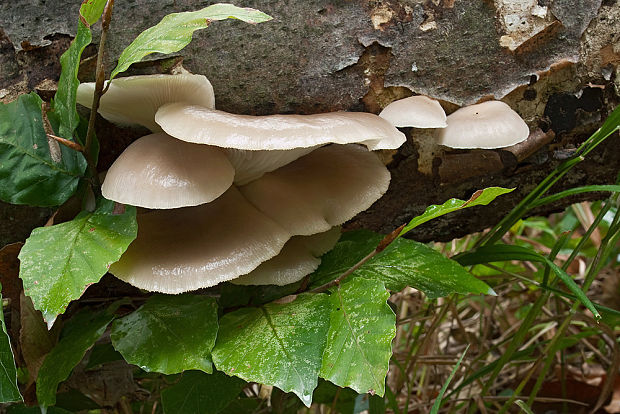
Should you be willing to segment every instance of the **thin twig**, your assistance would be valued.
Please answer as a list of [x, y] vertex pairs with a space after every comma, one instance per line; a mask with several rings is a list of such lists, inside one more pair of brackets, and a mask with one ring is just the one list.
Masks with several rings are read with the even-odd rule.
[[76, 142], [51, 134], [47, 133], [47, 137], [52, 139], [61, 144], [76, 151], [84, 153], [85, 149], [83, 146]]
[[96, 161], [91, 154], [94, 138], [96, 116], [103, 90], [105, 78], [105, 66], [104, 62], [105, 52], [105, 44], [110, 24], [114, 0], [108, 0], [104, 9], [102, 17], [102, 29], [97, 57], [96, 68], [96, 79], [95, 88], [85, 143], [84, 153], [88, 163], [89, 176], [91, 177], [93, 185], [93, 190], [97, 195], [99, 192], [100, 184], [96, 168]]

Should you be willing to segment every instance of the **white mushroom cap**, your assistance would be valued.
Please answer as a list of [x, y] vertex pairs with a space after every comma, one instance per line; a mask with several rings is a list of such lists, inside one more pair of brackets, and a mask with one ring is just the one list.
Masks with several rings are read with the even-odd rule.
[[178, 140], [162, 133], [145, 136], [135, 141], [117, 158], [108, 171], [102, 187], [102, 194], [108, 199], [126, 204], [155, 209], [166, 209], [197, 205], [210, 202], [220, 196], [231, 186], [235, 172], [223, 151], [217, 147], [193, 144]]
[[297, 148], [289, 150], [259, 150], [253, 151], [230, 148], [222, 148], [229, 159], [235, 170], [235, 175], [234, 182], [238, 185], [244, 185], [259, 178], [266, 173], [277, 169], [315, 150], [318, 147], [310, 147], [306, 148]]
[[358, 145], [332, 145], [320, 148], [301, 158], [279, 169], [266, 174], [261, 178], [239, 188], [243, 195], [256, 207], [294, 235], [310, 235], [327, 231], [332, 227], [343, 223], [368, 208], [387, 191], [390, 179], [390, 173], [375, 154]]
[[294, 236], [285, 245], [280, 253], [276, 256], [263, 263], [247, 275], [243, 275], [230, 282], [240, 285], [277, 285], [281, 286], [296, 282], [317, 269], [321, 261], [319, 257], [332, 249], [340, 237], [340, 228], [336, 227], [326, 232], [308, 236]]
[[141, 289], [173, 294], [212, 286], [250, 272], [263, 262], [277, 255], [290, 237], [289, 233], [246, 201], [235, 187], [231, 187], [227, 192], [213, 202], [195, 207], [171, 210], [159, 210], [138, 216], [138, 236], [118, 262], [111, 266], [110, 272], [119, 278]]
[[365, 145], [371, 150], [397, 148], [405, 142], [405, 136], [387, 121], [373, 114], [358, 112], [338, 112], [309, 115], [281, 115], [259, 116], [238, 115], [184, 103], [172, 103], [162, 106], [156, 113], [155, 120], [168, 134], [185, 141], [231, 148], [250, 150], [282, 150], [315, 146], [330, 143], [346, 144], [351, 143], [360, 143]]
[[459, 109], [447, 117], [447, 128], [438, 131], [438, 142], [442, 145], [454, 148], [470, 149], [475, 148], [483, 148], [487, 149], [507, 147], [523, 141], [529, 136], [529, 128], [519, 115], [506, 104], [500, 101], [489, 101], [478, 104], [464, 107]]
[[446, 115], [442, 107], [437, 101], [422, 95], [418, 95], [398, 100], [391, 103], [383, 109], [379, 116], [387, 120], [393, 125], [397, 127], [436, 128], [443, 128], [447, 126], [446, 121]]
[[[161, 127], [155, 122], [155, 114], [161, 105], [173, 102], [183, 102], [211, 108], [215, 107], [215, 99], [212, 85], [205, 76], [189, 74], [169, 75], [158, 74], [117, 78], [112, 81], [107, 92], [102, 96], [98, 112], [108, 121], [121, 125], [132, 125], [139, 124], [155, 132], [162, 131]], [[92, 106], [93, 96], [95, 87], [95, 83], [83, 83], [78, 86], [77, 97], [77, 102], [89, 108]]]

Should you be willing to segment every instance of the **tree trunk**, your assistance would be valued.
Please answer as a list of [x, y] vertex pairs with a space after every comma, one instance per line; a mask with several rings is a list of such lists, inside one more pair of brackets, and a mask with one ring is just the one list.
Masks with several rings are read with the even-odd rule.
[[[620, 7], [616, 1], [537, 0], [331, 0], [288, 1], [278, 0], [236, 1], [237, 5], [257, 8], [275, 17], [273, 21], [254, 26], [235, 21], [214, 22], [209, 29], [195, 33], [193, 42], [176, 56], [151, 59], [132, 68], [130, 74], [167, 71], [182, 58], [183, 66], [192, 72], [206, 75], [214, 85], [218, 109], [246, 114], [311, 113], [340, 110], [379, 112], [388, 102], [414, 94], [424, 94], [440, 100], [447, 111], [491, 97], [505, 101], [525, 119], [533, 133], [526, 145], [508, 150], [448, 151], [434, 145], [430, 131], [407, 130], [408, 142], [398, 150], [382, 154], [393, 175], [388, 193], [368, 211], [352, 221], [349, 226], [389, 231], [424, 210], [427, 205], [442, 202], [451, 197], [467, 198], [476, 189], [491, 186], [517, 187], [515, 191], [485, 208], [476, 208], [442, 218], [416, 230], [411, 236], [420, 240], [447, 240], [493, 225], [600, 124], [619, 101], [620, 42], [616, 34], [620, 19]], [[4, 5], [0, 16], [0, 99], [10, 101], [18, 94], [35, 88], [43, 97], [51, 97], [60, 71], [59, 56], [68, 46], [77, 25], [78, 0], [57, 0], [41, 5], [39, 0], [15, 0]], [[109, 66], [136, 35], [171, 12], [200, 9], [212, 2], [192, 0], [117, 0], [109, 40]], [[620, 168], [617, 134], [562, 181], [558, 188], [614, 181]], [[0, 245], [26, 238], [31, 228], [42, 223], [50, 210], [0, 205]], [[100, 120], [102, 151], [100, 166], [103, 170], [140, 131], [118, 129]], [[92, 80], [94, 46], [86, 50], [80, 80]], [[568, 200], [540, 212], [562, 208]]]

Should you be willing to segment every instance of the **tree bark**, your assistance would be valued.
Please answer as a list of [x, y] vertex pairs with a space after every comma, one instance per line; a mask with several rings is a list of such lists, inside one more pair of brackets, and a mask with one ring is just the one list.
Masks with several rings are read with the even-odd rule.
[[[526, 193], [599, 126], [619, 101], [620, 79], [618, 72], [620, 45], [617, 35], [620, 7], [616, 1], [586, 0], [509, 1], [503, 0], [313, 0], [296, 2], [280, 0], [237, 1], [237, 5], [257, 8], [275, 17], [271, 22], [253, 26], [236, 21], [215, 22], [206, 30], [195, 33], [193, 43], [174, 57], [154, 57], [132, 68], [130, 74], [165, 72], [182, 58], [185, 69], [207, 75], [215, 87], [218, 109], [245, 114], [310, 113], [339, 110], [379, 112], [388, 102], [414, 94], [424, 94], [440, 100], [447, 111], [491, 97], [505, 101], [525, 119], [533, 133], [525, 149], [476, 151], [447, 151], [433, 144], [430, 131], [407, 130], [408, 142], [398, 150], [382, 154], [393, 175], [388, 193], [368, 211], [353, 220], [348, 227], [366, 227], [387, 232], [423, 211], [426, 205], [440, 203], [451, 197], [465, 198], [479, 188], [491, 186], [516, 187], [515, 191], [485, 208], [477, 208], [444, 217], [416, 230], [411, 236], [420, 240], [449, 240], [493, 225]], [[0, 18], [0, 100], [8, 101], [32, 89], [49, 98], [60, 73], [59, 56], [67, 48], [77, 25], [78, 0], [58, 0], [41, 5], [38, 0], [17, 0], [4, 5]], [[195, 0], [117, 1], [109, 41], [109, 56], [115, 57], [139, 32], [155, 24], [167, 13], [201, 8], [212, 2]], [[577, 185], [614, 182], [620, 167], [617, 134], [562, 181], [557, 190]], [[49, 210], [0, 205], [0, 245], [24, 239], [33, 227], [42, 223]], [[102, 149], [100, 168], [105, 169], [127, 144], [143, 132], [119, 129], [99, 120]], [[88, 48], [79, 74], [82, 81], [92, 80], [94, 46]], [[542, 215], [562, 208], [575, 198], [539, 211]]]

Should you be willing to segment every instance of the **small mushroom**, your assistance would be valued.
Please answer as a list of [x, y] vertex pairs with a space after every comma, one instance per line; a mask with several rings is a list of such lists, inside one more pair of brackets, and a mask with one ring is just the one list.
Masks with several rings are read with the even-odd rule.
[[141, 289], [173, 294], [212, 286], [250, 272], [263, 262], [277, 255], [290, 237], [290, 233], [252, 206], [234, 186], [218, 198], [209, 204], [179, 209], [153, 211], [138, 216], [138, 236], [123, 255], [120, 260], [111, 266], [110, 272], [119, 278]]
[[[154, 121], [155, 115], [160, 106], [173, 102], [183, 102], [203, 106], [209, 108], [214, 108], [215, 100], [213, 89], [211, 84], [205, 76], [189, 74], [169, 75], [160, 74], [156, 75], [146, 75], [117, 78], [111, 81], [108, 91], [101, 98], [98, 112], [108, 121], [121, 125], [132, 125], [139, 124], [155, 132], [161, 132], [161, 127]], [[78, 86], [77, 97], [77, 102], [89, 108], [92, 106], [93, 96], [95, 87], [95, 83], [83, 83]]]
[[320, 148], [297, 160], [239, 188], [243, 195], [256, 207], [294, 235], [310, 235], [327, 231], [332, 227], [341, 224], [367, 209], [387, 191], [390, 180], [390, 173], [380, 161], [377, 155], [358, 145], [332, 145]]
[[397, 148], [405, 142], [405, 136], [385, 120], [373, 114], [360, 112], [337, 112], [308, 115], [283, 115], [253, 116], [232, 114], [192, 104], [178, 102], [164, 105], [156, 112], [155, 120], [166, 133], [184, 141], [247, 150], [284, 150], [313, 147], [330, 143], [344, 144], [359, 143], [366, 145], [370, 150]]
[[155, 209], [167, 209], [197, 205], [210, 202], [225, 192], [232, 184], [235, 172], [222, 149], [212, 146], [193, 144], [178, 140], [163, 133], [158, 133], [142, 137], [131, 144], [115, 161], [107, 172], [102, 188], [102, 194], [108, 199], [130, 205]]
[[446, 115], [442, 107], [437, 101], [422, 95], [413, 96], [395, 101], [387, 105], [382, 111], [379, 116], [387, 120], [393, 125], [397, 127], [436, 128], [443, 128], [447, 126], [446, 121]]
[[448, 147], [465, 149], [480, 148], [487, 149], [507, 147], [523, 141], [529, 136], [529, 128], [519, 115], [506, 104], [500, 101], [488, 101], [482, 103], [464, 107], [459, 109], [447, 117], [447, 127], [438, 131], [438, 140], [440, 144]]
[[275, 257], [264, 262], [251, 272], [230, 281], [239, 285], [277, 285], [281, 286], [296, 282], [317, 269], [321, 261], [320, 257], [334, 247], [340, 236], [340, 227], [335, 227], [328, 231], [309, 236], [294, 236], [284, 246], [281, 252]]

